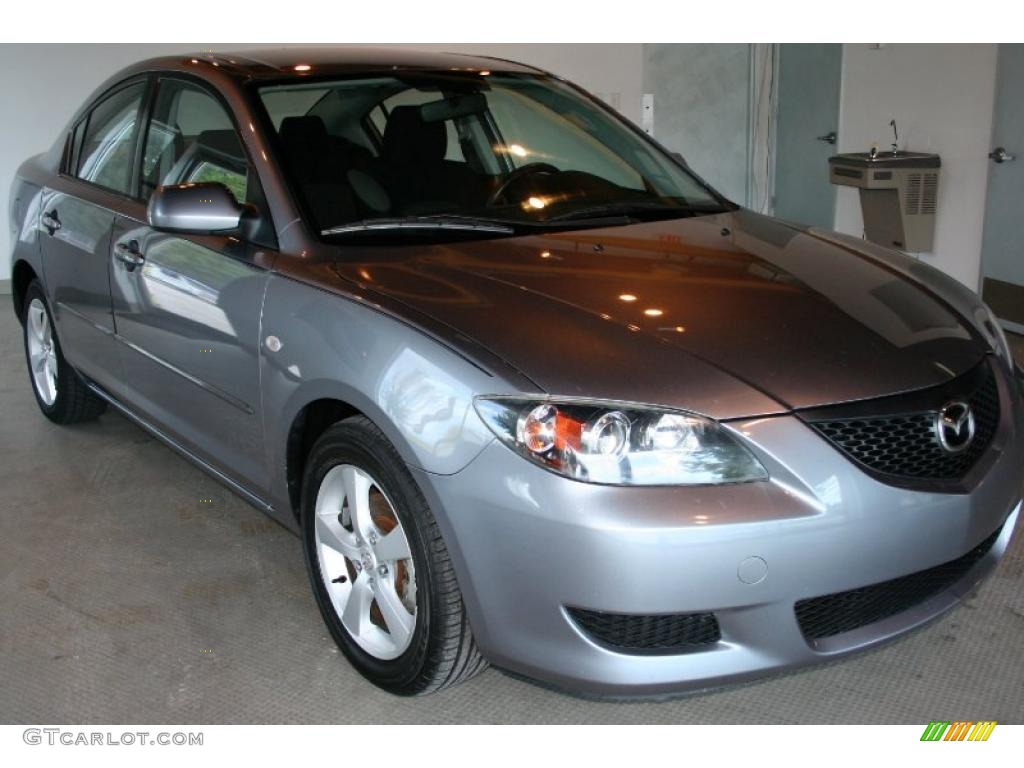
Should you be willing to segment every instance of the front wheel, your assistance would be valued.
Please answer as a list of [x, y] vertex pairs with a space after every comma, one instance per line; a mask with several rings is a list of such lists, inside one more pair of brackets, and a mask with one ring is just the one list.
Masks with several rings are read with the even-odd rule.
[[314, 594], [323, 617], [335, 641], [355, 668], [375, 685], [399, 695], [419, 695], [433, 692], [471, 677], [487, 666], [473, 639], [449, 555], [431, 509], [393, 446], [373, 423], [363, 417], [352, 417], [329, 428], [314, 446], [307, 461], [302, 490], [302, 519], [304, 552]]
[[40, 283], [34, 279], [27, 288], [24, 300], [23, 330], [25, 350], [33, 391], [40, 409], [47, 418], [56, 423], [65, 425], [94, 419], [105, 411], [106, 405], [104, 401], [91, 392], [78, 374], [65, 359], [57, 335], [48, 303]]

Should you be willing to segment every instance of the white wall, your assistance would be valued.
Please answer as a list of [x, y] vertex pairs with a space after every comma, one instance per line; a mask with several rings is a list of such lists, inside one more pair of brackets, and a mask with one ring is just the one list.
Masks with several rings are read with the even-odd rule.
[[[846, 44], [844, 50], [838, 151], [867, 151], [873, 143], [886, 150], [892, 141], [889, 121], [896, 118], [902, 150], [935, 152], [941, 156], [942, 166], [933, 253], [921, 254], [921, 258], [976, 290], [979, 283], [984, 212], [994, 99], [997, 45], [940, 45], [888, 44], [876, 49], [868, 45]], [[856, 189], [839, 187], [835, 229], [860, 237], [864, 228]]]
[[654, 94], [654, 136], [669, 149], [680, 152], [695, 171], [728, 198], [742, 204], [748, 199], [750, 97], [750, 66], [751, 46], [744, 44], [652, 44], [644, 46], [644, 91]]
[[[0, 140], [0, 251], [0, 281], [8, 279], [10, 247], [6, 218], [10, 185], [17, 168], [25, 158], [48, 149], [82, 101], [109, 76], [128, 64], [149, 57], [207, 49], [234, 50], [272, 45], [249, 46], [234, 44], [215, 46], [199, 44], [33, 45], [0, 45], [0, 103], [5, 104], [5, 118]], [[564, 76], [602, 97], [634, 121], [639, 122], [642, 80], [642, 44], [585, 44], [577, 45], [527, 44], [424, 44], [400, 46], [424, 49], [476, 53], [521, 60]]]

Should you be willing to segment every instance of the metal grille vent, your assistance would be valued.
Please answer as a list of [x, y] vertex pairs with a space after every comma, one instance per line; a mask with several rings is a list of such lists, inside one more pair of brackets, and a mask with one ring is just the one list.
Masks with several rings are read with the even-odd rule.
[[935, 214], [936, 210], [937, 202], [938, 174], [930, 173], [923, 175], [921, 203], [920, 213], [924, 214]]
[[920, 173], [908, 174], [908, 180], [905, 205], [905, 215], [916, 215], [920, 213], [922, 176]]

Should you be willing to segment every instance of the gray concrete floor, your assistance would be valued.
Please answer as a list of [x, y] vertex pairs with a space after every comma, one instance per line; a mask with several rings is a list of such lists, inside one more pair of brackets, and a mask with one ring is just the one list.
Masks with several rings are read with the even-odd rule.
[[882, 649], [827, 666], [721, 692], [659, 703], [588, 702], [543, 689], [491, 669], [467, 684], [427, 699], [398, 699], [378, 691], [352, 671], [325, 632], [307, 586], [298, 540], [124, 419], [109, 412], [92, 425], [58, 428], [39, 415], [29, 388], [18, 325], [4, 305], [0, 323], [0, 722], [97, 723], [363, 723], [539, 722], [544, 723], [924, 723], [937, 718], [1023, 722], [1024, 713], [1024, 545], [1018, 533], [997, 573], [973, 598], [931, 626]]

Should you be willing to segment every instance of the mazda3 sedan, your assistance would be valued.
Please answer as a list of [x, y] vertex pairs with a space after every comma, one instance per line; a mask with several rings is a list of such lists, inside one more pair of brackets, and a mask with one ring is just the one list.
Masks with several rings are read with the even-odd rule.
[[588, 694], [649, 695], [708, 688], [825, 660], [896, 637], [953, 607], [993, 570], [1012, 536], [1024, 490], [1024, 387], [997, 321], [974, 293], [924, 263], [865, 241], [764, 217], [727, 201], [676, 157], [577, 87], [537, 68], [485, 57], [333, 49], [154, 58], [117, 73], [87, 100], [49, 151], [22, 164], [10, 195], [14, 305], [23, 327], [30, 382], [42, 414], [59, 425], [94, 418], [113, 406], [302, 537], [311, 585], [325, 623], [349, 661], [373, 683], [398, 694], [425, 694], [469, 678], [490, 664], [563, 688]]

